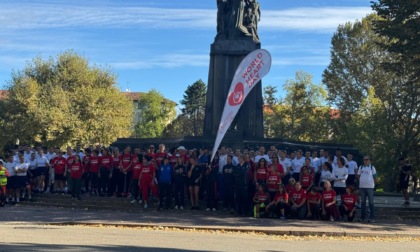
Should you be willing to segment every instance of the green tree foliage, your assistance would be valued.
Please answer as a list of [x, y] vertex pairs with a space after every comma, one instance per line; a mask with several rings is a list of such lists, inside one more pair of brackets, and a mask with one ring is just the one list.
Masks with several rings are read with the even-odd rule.
[[273, 129], [274, 125], [276, 124], [278, 120], [277, 115], [273, 112], [276, 111], [276, 106], [278, 106], [278, 99], [276, 96], [278, 91], [276, 86], [269, 85], [265, 87], [264, 86], [263, 93], [264, 105], [263, 109], [264, 131], [264, 136], [268, 138], [276, 136], [275, 135], [275, 133]]
[[161, 93], [154, 89], [146, 93], [139, 101], [139, 106], [141, 109], [141, 117], [135, 128], [135, 132], [137, 137], [144, 138], [150, 138], [161, 137], [164, 129], [175, 117], [176, 113], [175, 108], [176, 104], [172, 102], [166, 100]]
[[193, 136], [199, 136], [203, 134], [204, 118], [205, 113], [206, 95], [207, 89], [206, 85], [201, 79], [192, 84], [188, 86], [186, 90], [182, 100], [179, 102], [184, 106], [182, 109], [182, 114], [188, 118], [192, 121], [193, 131]]
[[326, 93], [322, 86], [313, 83], [311, 74], [301, 71], [297, 71], [294, 79], [287, 80], [282, 89], [286, 92], [285, 98], [279, 101], [279, 103], [271, 106], [267, 106], [264, 113], [265, 118], [265, 122], [270, 124], [265, 126], [270, 129], [270, 136], [282, 137], [289, 140], [304, 141], [327, 141], [329, 133], [327, 121], [329, 120], [329, 108], [324, 105]]
[[51, 146], [62, 146], [75, 143], [90, 144], [96, 143], [109, 144], [119, 137], [126, 137], [130, 135], [130, 128], [132, 120], [133, 107], [131, 102], [117, 88], [115, 75], [108, 69], [104, 69], [94, 66], [89, 66], [88, 60], [70, 51], [58, 55], [57, 59], [51, 58], [44, 60], [37, 57], [22, 70], [14, 72], [8, 88], [9, 93], [2, 105], [5, 109], [1, 118], [4, 128], [5, 139], [12, 143], [19, 139], [21, 143], [40, 143]]
[[388, 38], [379, 35], [374, 32], [373, 25], [379, 18], [373, 14], [360, 21], [339, 26], [332, 39], [331, 62], [323, 75], [323, 81], [327, 87], [330, 103], [340, 109], [340, 116], [333, 124], [333, 136], [336, 141], [353, 144], [365, 153], [372, 154], [383, 178], [388, 178], [383, 183], [387, 190], [392, 188], [397, 160], [399, 156], [417, 156], [413, 151], [419, 145], [420, 99], [418, 87], [410, 79], [410, 73], [403, 74], [390, 71], [383, 68], [384, 61], [390, 64], [398, 62], [399, 55], [388, 51], [379, 45], [389, 43]]
[[396, 0], [380, 0], [376, 2], [373, 2], [372, 7], [377, 13], [380, 18], [376, 20], [374, 29], [379, 35], [387, 38], [388, 39], [387, 43], [381, 43], [381, 46], [388, 51], [397, 55], [399, 60], [396, 62], [385, 62], [385, 68], [394, 72], [408, 76], [410, 81], [419, 82], [420, 80], [420, 34], [419, 30], [420, 24], [420, 1], [416, 0], [406, 0], [402, 1]]

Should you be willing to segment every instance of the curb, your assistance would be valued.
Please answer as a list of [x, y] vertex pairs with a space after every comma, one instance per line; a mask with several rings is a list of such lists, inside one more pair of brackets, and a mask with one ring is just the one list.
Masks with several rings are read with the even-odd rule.
[[175, 225], [165, 225], [147, 224], [143, 223], [139, 224], [119, 224], [95, 222], [84, 222], [72, 221], [70, 222], [50, 222], [44, 223], [41, 225], [58, 226], [79, 226], [81, 225], [95, 227], [95, 226], [110, 227], [140, 228], [147, 228], [166, 229], [164, 228], [173, 229], [178, 229], [184, 231], [196, 230], [199, 231], [222, 231], [242, 233], [260, 233], [268, 235], [285, 236], [316, 236], [339, 237], [369, 237], [392, 238], [405, 237], [420, 238], [420, 234], [416, 234], [380, 233], [373, 233], [371, 232], [365, 233], [338, 231], [322, 232], [324, 231], [304, 231], [282, 230], [269, 230], [257, 228], [252, 230], [244, 228], [226, 227], [191, 226]]

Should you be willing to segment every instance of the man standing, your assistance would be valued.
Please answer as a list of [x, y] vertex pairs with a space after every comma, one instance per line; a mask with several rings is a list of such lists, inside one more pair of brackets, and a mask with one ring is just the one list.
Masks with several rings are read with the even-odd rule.
[[403, 193], [403, 196], [405, 201], [403, 205], [401, 206], [408, 207], [410, 206], [408, 190], [408, 186], [410, 179], [412, 167], [405, 161], [405, 158], [400, 158], [399, 161], [399, 172], [400, 176], [399, 177], [400, 187]]
[[368, 197], [369, 203], [370, 216], [368, 222], [375, 222], [374, 215], [374, 206], [373, 195], [376, 182], [377, 174], [375, 167], [371, 165], [371, 161], [369, 156], [365, 156], [363, 159], [364, 164], [361, 166], [357, 172], [357, 177], [359, 181], [359, 189], [361, 197], [361, 217], [358, 221], [365, 221], [366, 213], [366, 197]]

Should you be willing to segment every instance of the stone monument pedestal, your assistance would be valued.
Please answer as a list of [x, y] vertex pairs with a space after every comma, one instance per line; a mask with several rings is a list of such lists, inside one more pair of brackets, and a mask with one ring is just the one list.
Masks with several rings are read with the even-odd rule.
[[[226, 100], [230, 88], [231, 82], [235, 74], [237, 68], [243, 59], [251, 52], [260, 48], [260, 43], [257, 43], [250, 38], [245, 38], [241, 39], [220, 39], [215, 41], [211, 46], [208, 86], [205, 113], [204, 136], [208, 138], [215, 139]], [[247, 96], [243, 104], [226, 135], [226, 138], [240, 140], [263, 139], [263, 105], [261, 80]]]

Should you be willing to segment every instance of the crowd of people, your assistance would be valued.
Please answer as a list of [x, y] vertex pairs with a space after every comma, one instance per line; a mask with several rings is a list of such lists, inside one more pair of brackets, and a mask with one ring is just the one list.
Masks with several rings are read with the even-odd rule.
[[[21, 199], [32, 200], [32, 193], [42, 193], [71, 194], [73, 199], [80, 200], [83, 193], [100, 197], [124, 197], [132, 203], [142, 204], [143, 208], [148, 208], [151, 194], [158, 201], [158, 209], [184, 209], [186, 196], [190, 202], [191, 210], [200, 210], [201, 201], [205, 202], [205, 210], [212, 211], [219, 209], [243, 216], [307, 219], [321, 219], [333, 221], [346, 219], [352, 222], [360, 205], [361, 210], [360, 221], [375, 222], [373, 194], [377, 172], [368, 156], [363, 157], [363, 164], [359, 166], [353, 159], [352, 154], [343, 155], [340, 148], [336, 149], [334, 155], [327, 150], [311, 151], [293, 151], [277, 150], [275, 146], [270, 146], [268, 151], [262, 146], [256, 150], [221, 147], [211, 162], [209, 150], [205, 148], [188, 150], [182, 146], [169, 151], [160, 143], [156, 152], [153, 144], [146, 149], [125, 147], [121, 154], [118, 148], [106, 148], [99, 146], [68, 148], [65, 152], [58, 148], [45, 149], [41, 147], [20, 146], [15, 150], [10, 150], [5, 160], [0, 162], [0, 182], [2, 186], [2, 203], [17, 204]], [[369, 217], [366, 210], [366, 197], [369, 203]]]

